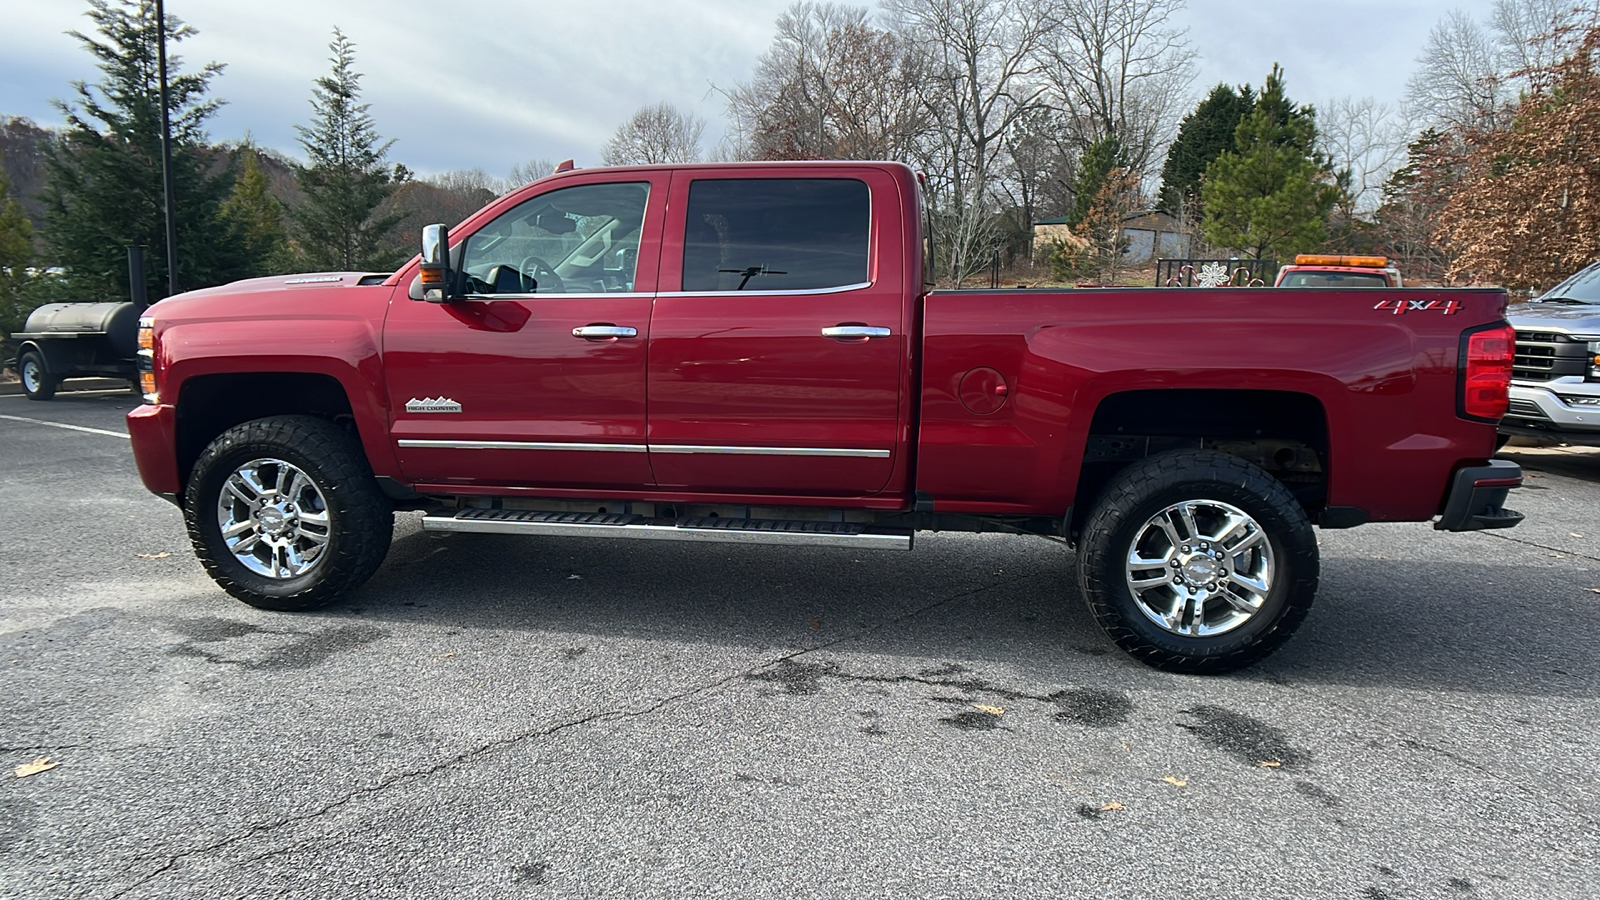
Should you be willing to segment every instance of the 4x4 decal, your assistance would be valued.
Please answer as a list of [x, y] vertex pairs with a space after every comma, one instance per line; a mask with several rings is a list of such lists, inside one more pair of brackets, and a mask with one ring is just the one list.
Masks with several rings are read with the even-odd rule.
[[1453, 315], [1463, 308], [1459, 300], [1435, 300], [1397, 299], [1381, 301], [1374, 306], [1374, 310], [1390, 311], [1396, 315], [1402, 315], [1411, 311], [1436, 311], [1441, 312], [1445, 315]]

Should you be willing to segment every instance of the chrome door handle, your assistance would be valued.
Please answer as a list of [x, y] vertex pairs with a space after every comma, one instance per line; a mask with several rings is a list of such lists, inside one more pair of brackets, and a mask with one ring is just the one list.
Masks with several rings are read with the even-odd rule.
[[868, 339], [878, 337], [886, 337], [892, 335], [892, 331], [889, 327], [856, 325], [841, 325], [837, 326], [821, 328], [821, 334], [826, 337], [833, 338], [847, 338]]
[[588, 339], [604, 339], [615, 340], [621, 338], [633, 338], [638, 336], [637, 328], [626, 326], [618, 326], [610, 324], [592, 324], [573, 328], [572, 333], [573, 337]]

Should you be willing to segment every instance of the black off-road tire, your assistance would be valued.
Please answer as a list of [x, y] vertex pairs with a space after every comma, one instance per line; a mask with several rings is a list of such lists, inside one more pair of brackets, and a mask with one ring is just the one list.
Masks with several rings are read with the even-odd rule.
[[[323, 606], [358, 588], [372, 576], [387, 554], [393, 530], [393, 508], [377, 485], [358, 441], [329, 421], [307, 416], [282, 416], [250, 421], [226, 430], [206, 447], [194, 466], [184, 494], [185, 518], [193, 548], [208, 574], [228, 593], [254, 607], [279, 611], [299, 611]], [[247, 568], [225, 544], [219, 524], [218, 497], [237, 468], [263, 458], [282, 460], [302, 470], [325, 499], [328, 518], [328, 541], [315, 565], [299, 576], [284, 578], [269, 577]]]
[[[1283, 643], [1300, 625], [1312, 606], [1320, 573], [1316, 538], [1305, 512], [1284, 485], [1258, 467], [1237, 457], [1215, 451], [1185, 450], [1152, 456], [1123, 470], [1107, 486], [1083, 530], [1078, 547], [1079, 583], [1091, 611], [1108, 636], [1133, 658], [1159, 669], [1178, 673], [1213, 674], [1234, 670], [1259, 661]], [[1172, 505], [1185, 501], [1213, 501], [1231, 505], [1254, 519], [1272, 549], [1273, 571], [1270, 586], [1258, 610], [1233, 630], [1209, 636], [1182, 635], [1161, 627], [1143, 612], [1129, 583], [1128, 560], [1130, 551], [1153, 518]]]
[[22, 354], [17, 363], [17, 371], [21, 379], [25, 396], [30, 400], [45, 401], [52, 399], [61, 380], [50, 375], [40, 354], [34, 351], [29, 351]]

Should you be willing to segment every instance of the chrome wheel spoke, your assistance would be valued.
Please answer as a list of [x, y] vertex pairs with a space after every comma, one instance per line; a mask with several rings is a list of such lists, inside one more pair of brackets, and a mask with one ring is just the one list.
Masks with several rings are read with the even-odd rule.
[[1249, 597], [1242, 596], [1230, 590], [1225, 590], [1221, 592], [1222, 598], [1236, 611], [1247, 616], [1252, 615], [1259, 610], [1264, 597], [1257, 595]]
[[1258, 528], [1251, 531], [1236, 543], [1226, 546], [1227, 551], [1234, 556], [1238, 555], [1262, 545], [1266, 538], [1265, 533]]
[[1260, 597], [1264, 597], [1270, 589], [1270, 584], [1264, 579], [1251, 578], [1235, 571], [1229, 578], [1230, 583], [1239, 586]]
[[1193, 503], [1182, 503], [1173, 508], [1178, 516], [1187, 535], [1186, 540], [1191, 541], [1197, 540], [1199, 536], [1199, 530], [1195, 521]]
[[225, 487], [228, 494], [232, 495], [235, 499], [247, 505], [254, 504], [259, 497], [259, 493], [252, 492], [243, 478], [236, 474], [228, 480]]
[[1140, 578], [1129, 576], [1128, 584], [1136, 591], [1143, 591], [1162, 586], [1172, 584], [1174, 580], [1174, 574], [1169, 570], [1163, 568], [1152, 577]]
[[1159, 515], [1153, 520], [1170, 543], [1169, 553], [1176, 553], [1185, 540], [1180, 536], [1172, 519], [1172, 511], [1168, 510]]

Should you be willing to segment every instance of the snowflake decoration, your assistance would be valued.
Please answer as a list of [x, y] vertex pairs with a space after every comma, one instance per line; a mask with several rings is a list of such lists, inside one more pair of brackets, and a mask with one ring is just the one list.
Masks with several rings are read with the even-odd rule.
[[1231, 281], [1227, 268], [1223, 263], [1204, 263], [1200, 269], [1198, 279], [1198, 286], [1205, 287], [1216, 287]]

